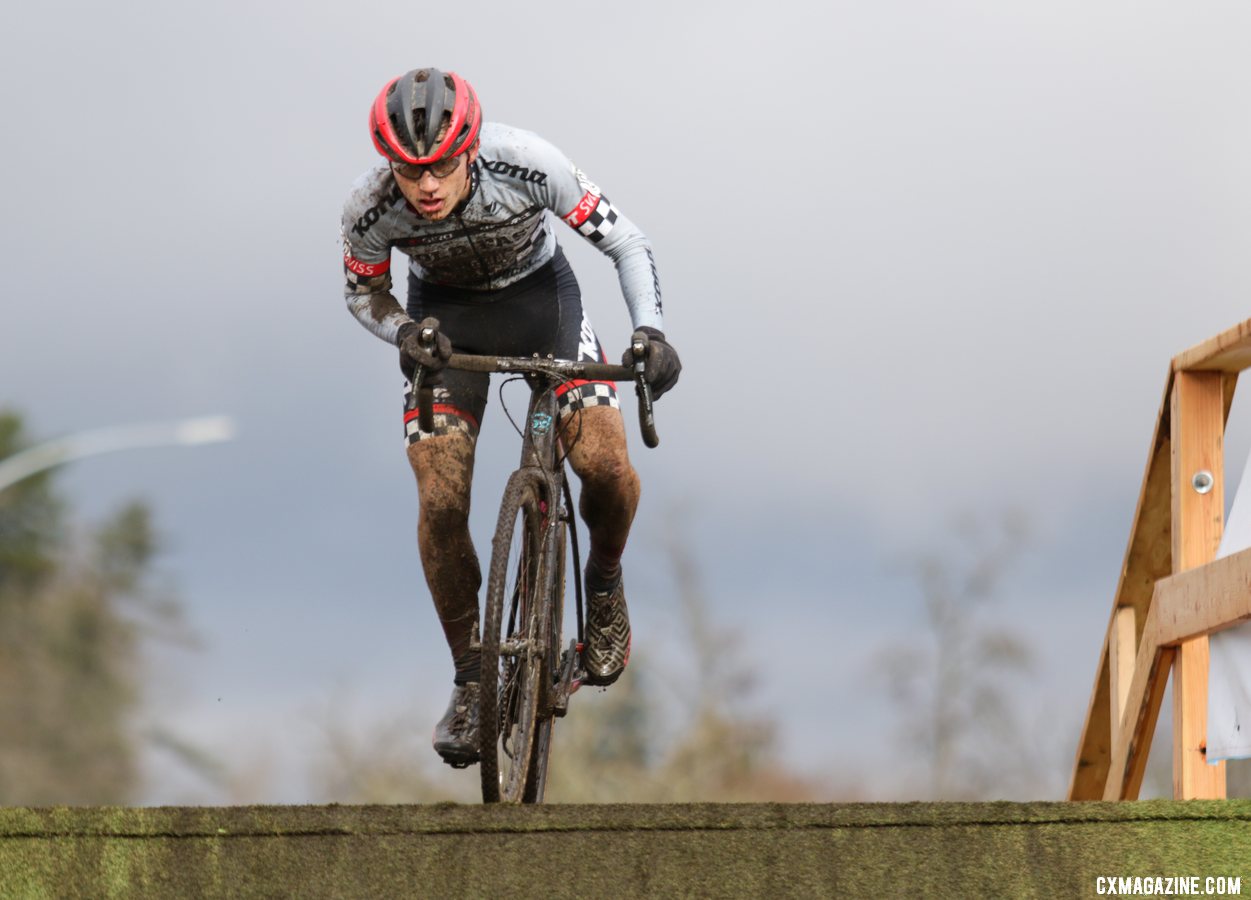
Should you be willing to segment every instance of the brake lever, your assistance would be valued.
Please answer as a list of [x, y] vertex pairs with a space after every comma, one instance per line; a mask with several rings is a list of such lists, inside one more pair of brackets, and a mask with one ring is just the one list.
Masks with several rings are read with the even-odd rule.
[[632, 335], [631, 350], [634, 362], [633, 367], [636, 394], [639, 401], [639, 423], [645, 445], [649, 448], [656, 448], [660, 442], [655, 426], [651, 385], [645, 380], [646, 360], [648, 348], [648, 338], [644, 332], [637, 331]]
[[[433, 386], [425, 385], [426, 375], [425, 367], [418, 362], [415, 367], [412, 390], [412, 395], [418, 410], [418, 420], [421, 431], [427, 434], [432, 433], [434, 429], [433, 412]], [[424, 349], [430, 350], [434, 347], [436, 334], [435, 328], [424, 324], [418, 335], [418, 340]]]

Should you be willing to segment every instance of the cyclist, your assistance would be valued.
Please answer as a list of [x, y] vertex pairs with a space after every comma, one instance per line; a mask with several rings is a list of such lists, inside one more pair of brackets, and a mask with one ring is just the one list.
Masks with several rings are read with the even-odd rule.
[[[613, 260], [634, 327], [650, 337], [645, 376], [657, 398], [676, 383], [682, 364], [663, 334], [659, 283], [650, 244], [636, 226], [557, 148], [531, 132], [484, 121], [475, 90], [458, 74], [423, 67], [391, 80], [376, 97], [368, 120], [374, 147], [385, 158], [355, 181], [343, 212], [343, 234], [347, 305], [359, 322], [380, 339], [398, 346], [406, 383], [404, 418], [408, 459], [417, 479], [420, 508], [417, 542], [425, 576], [453, 658], [454, 685], [449, 707], [435, 729], [434, 747], [446, 762], [459, 767], [477, 761], [480, 658], [470, 645], [478, 626], [481, 569], [467, 528], [475, 444], [487, 399], [489, 375], [444, 369], [453, 348], [468, 353], [607, 361], [582, 307], [578, 283], [556, 239], [549, 210]], [[568, 459], [581, 481], [580, 511], [591, 535], [585, 577], [588, 601], [584, 659], [588, 683], [606, 685], [618, 679], [630, 656], [630, 628], [620, 562], [639, 497], [639, 478], [630, 463], [615, 388], [611, 382], [574, 381], [560, 390], [559, 410]], [[409, 393], [416, 364], [436, 377], [433, 431], [422, 431]], [[393, 297], [390, 261], [392, 247], [410, 257], [406, 306]], [[436, 344], [428, 350], [417, 338], [426, 316], [440, 321]]]

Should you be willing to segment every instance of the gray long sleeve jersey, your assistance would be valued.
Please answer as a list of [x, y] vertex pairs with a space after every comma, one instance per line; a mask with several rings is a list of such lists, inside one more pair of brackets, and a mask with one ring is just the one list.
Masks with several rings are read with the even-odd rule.
[[443, 221], [427, 221], [404, 199], [386, 162], [377, 165], [356, 180], [344, 208], [342, 224], [347, 303], [354, 316], [377, 337], [395, 344], [398, 327], [410, 319], [391, 294], [390, 256], [393, 246], [409, 256], [411, 270], [422, 280], [473, 290], [494, 290], [512, 284], [549, 262], [556, 250], [556, 237], [546, 210], [552, 211], [614, 261], [633, 326], [663, 327], [660, 291], [653, 255], [647, 239], [562, 152], [532, 132], [487, 122], [481, 128], [479, 156], [471, 171], [472, 187], [468, 199]]

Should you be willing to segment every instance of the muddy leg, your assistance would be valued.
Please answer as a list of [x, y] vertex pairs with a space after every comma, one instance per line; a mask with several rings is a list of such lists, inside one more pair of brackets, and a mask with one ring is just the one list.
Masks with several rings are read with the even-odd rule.
[[628, 458], [624, 423], [619, 410], [608, 406], [598, 406], [575, 411], [562, 424], [562, 438], [567, 442], [569, 462], [582, 481], [580, 512], [590, 531], [590, 573], [610, 581], [615, 580], [640, 495], [639, 479]]
[[408, 446], [408, 458], [417, 479], [420, 501], [418, 542], [424, 573], [456, 667], [457, 683], [479, 680], [480, 657], [469, 649], [479, 614], [478, 595], [482, 577], [478, 559], [471, 540], [468, 523], [475, 441], [460, 431], [421, 440]]

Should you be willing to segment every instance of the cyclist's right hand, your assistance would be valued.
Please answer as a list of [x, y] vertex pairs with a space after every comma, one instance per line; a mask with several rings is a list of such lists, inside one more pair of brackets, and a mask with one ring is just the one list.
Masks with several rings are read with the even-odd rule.
[[[438, 329], [439, 322], [435, 319], [426, 318], [420, 324], [410, 321], [404, 323], [398, 328], [397, 341], [400, 352], [400, 361], [401, 369], [405, 376], [411, 380], [417, 365], [421, 365], [425, 374], [434, 374], [444, 370], [452, 353], [452, 346], [449, 338]], [[434, 340], [432, 346], [421, 342], [421, 331], [428, 327], [434, 331]]]

